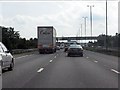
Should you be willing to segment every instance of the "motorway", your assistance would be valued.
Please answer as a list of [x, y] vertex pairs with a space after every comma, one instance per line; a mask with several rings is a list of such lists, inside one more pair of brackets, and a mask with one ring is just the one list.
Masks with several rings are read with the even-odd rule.
[[15, 67], [13, 71], [4, 71], [2, 76], [3, 78], [3, 88], [118, 88], [118, 77], [120, 73], [118, 71], [118, 58], [114, 56], [111, 56], [93, 52], [84, 50], [84, 56], [82, 57], [67, 57], [65, 52], [62, 51], [64, 50], [60, 50], [53, 54], [38, 54], [38, 52], [34, 52], [27, 55], [23, 54], [24, 55], [15, 55]]

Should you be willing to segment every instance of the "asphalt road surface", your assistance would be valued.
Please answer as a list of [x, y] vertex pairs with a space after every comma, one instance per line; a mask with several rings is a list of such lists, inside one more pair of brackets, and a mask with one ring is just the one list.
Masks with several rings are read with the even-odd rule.
[[118, 78], [119, 74], [118, 65], [118, 58], [116, 57], [102, 54], [89, 51], [84, 51], [84, 56], [82, 57], [67, 57], [65, 52], [62, 51], [64, 50], [60, 50], [53, 54], [38, 54], [38, 52], [35, 52], [27, 55], [19, 55], [15, 56], [15, 67], [13, 71], [4, 71], [2, 76], [3, 78], [3, 88], [118, 88]]

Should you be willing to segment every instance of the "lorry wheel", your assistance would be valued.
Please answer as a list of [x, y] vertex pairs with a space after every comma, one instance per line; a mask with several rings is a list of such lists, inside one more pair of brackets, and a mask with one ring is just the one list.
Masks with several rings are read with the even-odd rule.
[[39, 54], [41, 54], [41, 51], [39, 49]]
[[83, 57], [83, 53], [82, 52], [81, 57]]
[[40, 51], [39, 50], [39, 54], [42, 54], [44, 52]]
[[56, 49], [53, 51], [56, 52]]
[[51, 50], [50, 53], [54, 53], [55, 51], [56, 50]]
[[71, 54], [67, 54], [68, 58], [70, 55]]
[[54, 50], [52, 50], [51, 53], [54, 53]]

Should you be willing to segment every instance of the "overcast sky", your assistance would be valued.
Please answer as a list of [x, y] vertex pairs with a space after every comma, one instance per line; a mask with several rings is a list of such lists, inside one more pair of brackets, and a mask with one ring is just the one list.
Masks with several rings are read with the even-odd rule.
[[[3, 26], [10, 27], [14, 27], [15, 31], [19, 31], [21, 37], [24, 37], [28, 39], [37, 37], [37, 26], [51, 25], [54, 26], [57, 32], [57, 36], [74, 36], [78, 35], [79, 29], [81, 24], [83, 25], [82, 32], [83, 37], [85, 35], [84, 28], [84, 20], [85, 19], [81, 18], [87, 16], [87, 35], [90, 36], [90, 29], [89, 10], [90, 10], [88, 6], [87, 8], [87, 5], [94, 5], [93, 9], [92, 7], [93, 21], [93, 35], [98, 36], [96, 35], [105, 34], [105, 13], [106, 13], [105, 9], [105, 5], [106, 5], [105, 1], [92, 1], [86, 0], [88, 1], [40, 1], [32, 2], [34, 1], [20, 2], [16, 1], [8, 2], [10, 1], [2, 2], [1, 0], [0, 5], [0, 25]], [[114, 1], [108, 1], [108, 34], [111, 35], [116, 35], [114, 34], [118, 32], [118, 0]]]

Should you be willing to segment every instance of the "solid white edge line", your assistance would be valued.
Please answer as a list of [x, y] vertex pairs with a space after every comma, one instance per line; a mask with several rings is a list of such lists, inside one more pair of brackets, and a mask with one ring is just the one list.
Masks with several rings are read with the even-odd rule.
[[35, 54], [30, 54], [32, 55], [25, 55], [20, 57], [14, 58], [17, 59], [23, 58], [29, 56], [34, 55]]
[[37, 72], [39, 73], [43, 71], [44, 69], [45, 68], [40, 68]]
[[120, 73], [120, 72], [116, 71], [118, 70], [112, 69], [110, 70], [118, 74]]
[[51, 63], [53, 60], [48, 61]]
[[16, 59], [18, 59], [29, 56], [30, 55], [26, 55], [24, 56], [23, 56], [15, 58]]

